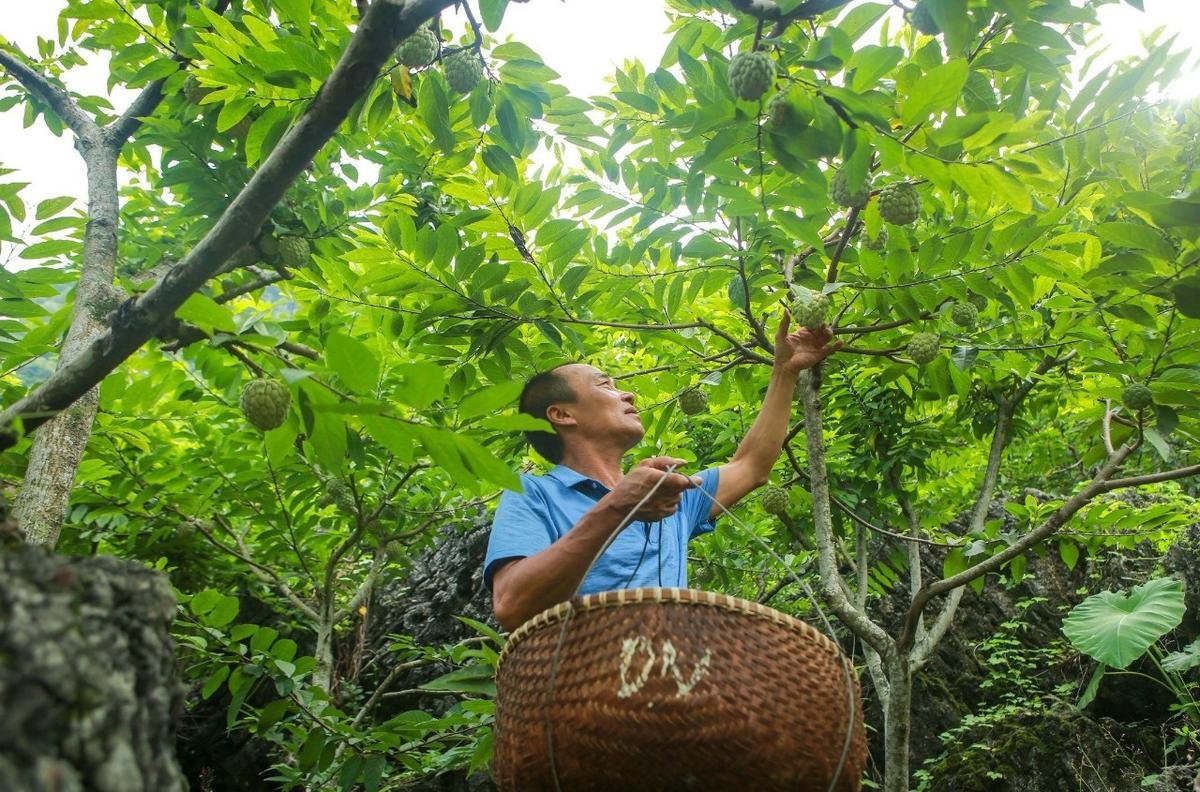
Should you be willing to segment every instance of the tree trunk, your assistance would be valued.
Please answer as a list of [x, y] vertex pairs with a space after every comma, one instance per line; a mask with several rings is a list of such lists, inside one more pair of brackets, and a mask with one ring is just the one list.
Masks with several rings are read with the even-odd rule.
[[323, 613], [321, 621], [317, 626], [317, 632], [314, 656], [317, 662], [313, 677], [313, 684], [327, 693], [331, 692], [332, 676], [334, 662], [333, 653], [333, 624], [329, 613]]
[[[117, 174], [117, 147], [104, 140], [79, 139], [77, 143], [87, 166], [89, 219], [85, 227], [81, 276], [76, 289], [72, 323], [59, 354], [59, 368], [106, 330], [104, 318], [110, 308], [117, 244], [118, 210]], [[99, 401], [98, 387], [93, 387], [69, 408], [44, 425], [34, 436], [25, 478], [13, 504], [13, 515], [24, 531], [28, 542], [53, 548], [57, 543], [78, 469], [91, 432]]]
[[912, 674], [906, 653], [897, 653], [885, 661], [888, 680], [887, 705], [885, 709], [885, 747], [884, 792], [909, 792], [909, 745], [910, 741]]
[[30, 792], [125, 792], [135, 790], [186, 792], [187, 788], [173, 751], [175, 724], [184, 699], [169, 629], [176, 614], [176, 601], [167, 577], [140, 564], [104, 556], [75, 558], [53, 555], [43, 548], [23, 546], [13, 552], [0, 550], [0, 719], [0, 789]]

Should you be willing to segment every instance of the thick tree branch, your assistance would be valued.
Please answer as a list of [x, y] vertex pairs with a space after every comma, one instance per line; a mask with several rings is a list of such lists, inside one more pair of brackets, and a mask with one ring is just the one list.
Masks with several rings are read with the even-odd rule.
[[56, 87], [35, 70], [7, 51], [0, 49], [0, 64], [28, 91], [51, 108], [79, 139], [97, 140], [100, 134], [100, 129], [93, 119], [83, 112], [76, 102], [63, 90]]
[[105, 134], [110, 145], [119, 149], [136, 131], [142, 125], [142, 118], [149, 116], [163, 99], [163, 94], [162, 90], [165, 79], [159, 79], [147, 85], [121, 115], [105, 129]]
[[798, 385], [801, 389], [805, 412], [805, 425], [809, 462], [809, 473], [815, 533], [818, 552], [818, 560], [824, 598], [839, 620], [883, 657], [891, 657], [895, 648], [891, 638], [846, 596], [837, 566], [823, 435], [823, 419], [818, 390], [815, 388], [811, 372], [803, 372]]
[[399, 42], [437, 12], [452, 4], [453, 0], [375, 0], [333, 72], [300, 120], [292, 127], [209, 232], [183, 260], [143, 295], [122, 307], [109, 332], [94, 341], [37, 388], [0, 413], [0, 451], [18, 442], [18, 422], [25, 433], [32, 431], [99, 382], [150, 338], [199, 287], [216, 273], [239, 246], [248, 243], [289, 186], [334, 133], [355, 102], [368, 89]]

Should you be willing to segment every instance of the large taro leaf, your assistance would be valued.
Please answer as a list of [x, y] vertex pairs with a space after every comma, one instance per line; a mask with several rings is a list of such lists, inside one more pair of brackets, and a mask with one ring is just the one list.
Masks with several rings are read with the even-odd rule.
[[1147, 651], [1150, 646], [1180, 623], [1185, 609], [1183, 589], [1180, 581], [1170, 578], [1159, 578], [1133, 588], [1128, 595], [1120, 592], [1103, 592], [1089, 597], [1072, 610], [1063, 622], [1063, 631], [1077, 650], [1109, 666], [1122, 670]]

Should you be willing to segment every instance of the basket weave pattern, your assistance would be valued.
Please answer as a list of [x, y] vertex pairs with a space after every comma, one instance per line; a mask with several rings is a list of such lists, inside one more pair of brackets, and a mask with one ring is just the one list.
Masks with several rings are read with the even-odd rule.
[[847, 665], [835, 643], [804, 622], [756, 603], [722, 595], [686, 589], [637, 589], [588, 595], [539, 614], [512, 634], [501, 656], [498, 684], [494, 769], [500, 789], [533, 792], [540, 790], [777, 790], [826, 792], [834, 774], [851, 728], [851, 743], [835, 789], [858, 790], [867, 752], [857, 680], [850, 669], [852, 691], [847, 690]]

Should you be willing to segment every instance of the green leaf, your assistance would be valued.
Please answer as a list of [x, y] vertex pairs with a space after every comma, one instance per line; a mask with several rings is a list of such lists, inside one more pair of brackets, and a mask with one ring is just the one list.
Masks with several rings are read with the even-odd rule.
[[1182, 583], [1174, 578], [1158, 578], [1136, 587], [1128, 594], [1117, 592], [1103, 592], [1089, 597], [1073, 609], [1063, 621], [1063, 631], [1076, 649], [1102, 663], [1118, 669], [1125, 669], [1159, 639], [1181, 623], [1185, 607]]
[[230, 624], [236, 617], [239, 610], [239, 602], [237, 597], [221, 595], [211, 610], [202, 618], [208, 626], [220, 628]]
[[196, 325], [208, 333], [218, 331], [232, 334], [236, 332], [236, 326], [232, 315], [228, 307], [218, 304], [211, 298], [198, 292], [191, 295], [177, 311], [176, 316], [183, 321]]
[[364, 792], [376, 792], [378, 789], [387, 766], [385, 757], [381, 755], [376, 754], [367, 758], [365, 762], [362, 774], [362, 779], [364, 788]]
[[1076, 708], [1081, 710], [1087, 707], [1094, 699], [1097, 693], [1100, 682], [1108, 668], [1103, 663], [1099, 663], [1093, 673], [1075, 705]]
[[481, 17], [484, 24], [488, 31], [495, 32], [500, 28], [509, 0], [480, 0], [479, 5]]
[[956, 59], [930, 69], [924, 76], [917, 80], [904, 98], [901, 109], [901, 117], [905, 125], [909, 126], [926, 119], [929, 115], [947, 111], [955, 106], [966, 82], [969, 69], [965, 59]]
[[467, 419], [494, 412], [510, 406], [522, 391], [524, 384], [520, 379], [488, 387], [464, 397], [459, 407], [460, 418]]
[[432, 134], [439, 148], [446, 154], [452, 153], [455, 145], [455, 137], [451, 127], [449, 116], [450, 101], [443, 80], [433, 73], [425, 73], [421, 78], [418, 91], [418, 112]]
[[221, 665], [212, 671], [206, 680], [202, 688], [201, 693], [202, 699], [206, 700], [212, 696], [220, 687], [228, 677], [231, 669], [225, 665]]
[[1200, 665], [1200, 638], [1198, 638], [1181, 651], [1171, 653], [1162, 658], [1161, 665], [1163, 670], [1170, 673], [1182, 673]]
[[26, 246], [19, 255], [22, 259], [34, 260], [54, 257], [66, 253], [71, 253], [79, 250], [81, 244], [72, 240], [48, 240]]
[[473, 664], [450, 672], [421, 685], [420, 688], [427, 690], [466, 693], [474, 693], [495, 696], [495, 689], [494, 672], [490, 666], [482, 664]]
[[326, 342], [325, 358], [328, 365], [348, 388], [359, 394], [368, 395], [374, 392], [379, 380], [380, 367], [378, 359], [365, 344], [357, 339], [338, 333], [331, 333]]
[[282, 18], [293, 23], [302, 29], [308, 27], [311, 14], [310, 0], [273, 0], [274, 5]]
[[35, 220], [43, 220], [56, 215], [64, 209], [74, 203], [75, 199], [70, 196], [62, 196], [41, 201], [36, 205], [35, 216]]

